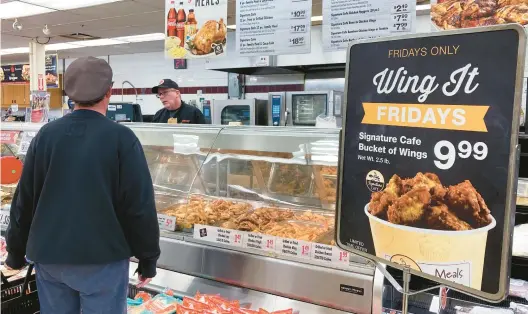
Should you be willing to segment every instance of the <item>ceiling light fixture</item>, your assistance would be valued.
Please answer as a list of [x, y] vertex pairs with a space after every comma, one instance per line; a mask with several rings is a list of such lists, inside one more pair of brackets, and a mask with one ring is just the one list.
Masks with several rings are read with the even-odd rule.
[[19, 19], [15, 19], [15, 21], [12, 25], [12, 26], [15, 31], [19, 31], [22, 30], [23, 26], [18, 20]]
[[51, 30], [49, 29], [47, 24], [46, 24], [42, 31], [44, 35], [50, 36], [49, 35], [51, 34]]
[[[49, 44], [44, 47], [48, 51], [55, 51], [73, 49], [92, 47], [102, 46], [117, 45], [130, 44], [144, 42], [161, 41], [165, 38], [163, 33], [153, 33], [149, 34], [145, 34], [139, 35], [110, 38], [91, 40], [74, 41], [65, 43], [61, 43]], [[23, 47], [18, 48], [6, 49], [0, 50], [1, 55], [10, 54], [21, 54], [29, 52], [29, 48]]]

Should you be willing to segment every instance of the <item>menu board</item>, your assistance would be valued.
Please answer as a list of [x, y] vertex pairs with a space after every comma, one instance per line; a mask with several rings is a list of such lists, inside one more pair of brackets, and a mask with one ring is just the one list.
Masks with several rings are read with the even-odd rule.
[[490, 300], [499, 300], [504, 296], [507, 285], [512, 226], [511, 214], [515, 207], [514, 190], [516, 179], [516, 151], [524, 64], [525, 32], [518, 24], [496, 27], [409, 36], [403, 39], [378, 39], [351, 45], [349, 49], [347, 83], [347, 104], [341, 141], [340, 176], [338, 206], [338, 244], [341, 248], [401, 269], [407, 264], [412, 273]]
[[30, 77], [30, 68], [28, 64], [19, 64], [15, 65], [4, 65], [0, 66], [0, 80], [2, 83], [15, 84], [28, 84]]
[[165, 23], [165, 58], [174, 59], [212, 58], [219, 56], [225, 56], [227, 41], [227, 16], [228, 0], [201, 0], [187, 1], [165, 0], [165, 13], [164, 17]]
[[311, 49], [311, 28], [312, 0], [290, 0], [286, 6], [283, 0], [269, 0], [265, 1], [251, 0], [237, 0], [236, 5], [237, 19], [236, 23], [237, 27], [236, 34], [236, 50], [239, 56], [250, 56], [296, 54], [310, 53]]
[[59, 86], [59, 82], [58, 69], [57, 62], [58, 58], [57, 54], [52, 54], [54, 55], [46, 55], [45, 60], [45, 65], [46, 83], [48, 88], [58, 88]]
[[[30, 64], [17, 64], [15, 65], [2, 65], [0, 68], [0, 82], [10, 84], [28, 84], [30, 80]], [[52, 55], [46, 55], [45, 60], [45, 64], [46, 82], [48, 88], [58, 88], [59, 86], [58, 65], [57, 67], [58, 57], [56, 53]]]
[[339, 0], [323, 0], [323, 45], [325, 51], [345, 50], [351, 41], [392, 35], [413, 33], [415, 28], [416, 12], [416, 0], [385, 0], [367, 1], [353, 0], [349, 1]]

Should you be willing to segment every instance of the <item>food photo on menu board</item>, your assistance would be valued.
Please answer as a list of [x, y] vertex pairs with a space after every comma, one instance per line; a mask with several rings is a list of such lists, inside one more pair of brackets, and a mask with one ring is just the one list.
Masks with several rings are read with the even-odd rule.
[[347, 80], [347, 103], [341, 143], [340, 178], [338, 205], [338, 243], [341, 248], [402, 269], [406, 264], [413, 273], [492, 300], [500, 300], [505, 294], [510, 252], [511, 216], [516, 178], [516, 150], [523, 74], [524, 56], [525, 34], [520, 26], [509, 25], [478, 29], [436, 33], [432, 36], [411, 35], [400, 38], [372, 40], [351, 45], [349, 49]]
[[226, 51], [227, 39], [227, 6], [228, 0], [166, 0], [165, 13], [165, 28], [166, 32], [165, 47], [165, 54], [167, 58], [174, 59], [187, 59], [207, 57], [224, 56]]
[[469, 0], [433, 0], [431, 4], [431, 21], [434, 29], [444, 30], [466, 28], [496, 25], [511, 23], [518, 23], [522, 25], [528, 24], [528, 1], [524, 0], [487, 0], [483, 1]]

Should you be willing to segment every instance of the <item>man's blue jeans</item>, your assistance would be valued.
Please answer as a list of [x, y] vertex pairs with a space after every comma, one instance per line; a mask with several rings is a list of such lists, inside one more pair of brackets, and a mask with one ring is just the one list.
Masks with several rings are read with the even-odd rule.
[[97, 265], [61, 265], [35, 264], [38, 294], [40, 302], [41, 314], [80, 314], [82, 308], [82, 314], [126, 314], [126, 301], [129, 279], [129, 260], [125, 260], [114, 263]]

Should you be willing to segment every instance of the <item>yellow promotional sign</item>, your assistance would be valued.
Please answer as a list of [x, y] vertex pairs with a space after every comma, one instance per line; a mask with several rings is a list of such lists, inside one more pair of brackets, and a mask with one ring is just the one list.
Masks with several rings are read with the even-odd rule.
[[363, 103], [363, 107], [365, 114], [362, 120], [362, 124], [388, 125], [395, 126], [425, 128], [434, 129], [455, 130], [481, 132], [487, 132], [487, 128], [485, 123], [484, 118], [490, 106], [468, 105], [452, 105], [430, 104], [406, 104], [384, 103]]

